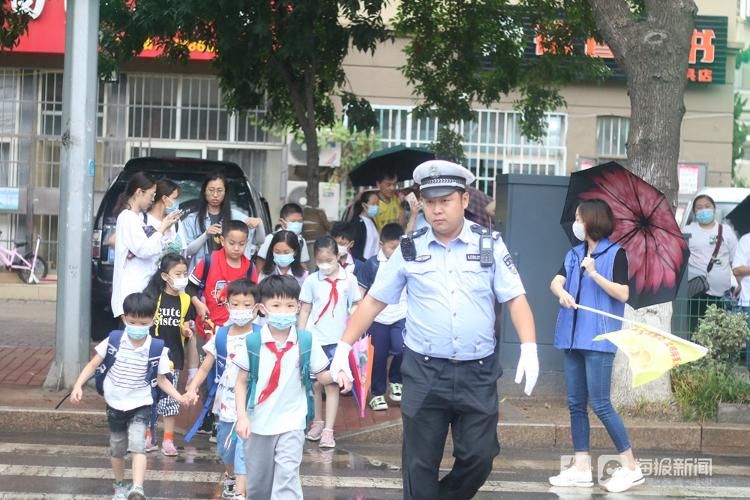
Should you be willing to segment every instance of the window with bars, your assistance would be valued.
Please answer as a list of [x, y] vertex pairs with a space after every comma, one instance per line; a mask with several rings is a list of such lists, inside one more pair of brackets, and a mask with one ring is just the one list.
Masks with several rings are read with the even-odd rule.
[[629, 118], [616, 116], [602, 116], [597, 118], [597, 152], [600, 157], [611, 158], [627, 158], [627, 141], [629, 130]]
[[[498, 110], [476, 110], [472, 121], [461, 121], [451, 127], [463, 137], [462, 143], [467, 160], [467, 167], [477, 176], [477, 187], [490, 195], [494, 195], [494, 181], [497, 173], [516, 173], [538, 175], [564, 175], [566, 158], [565, 136], [566, 132], [566, 114], [550, 113], [546, 115], [547, 125], [545, 135], [538, 143], [528, 140], [521, 134], [520, 113]], [[419, 118], [413, 116], [411, 107], [389, 106], [373, 106], [378, 118], [380, 136], [382, 145], [386, 147], [402, 144], [407, 146], [428, 147], [436, 141], [439, 124], [437, 119], [431, 117]]]

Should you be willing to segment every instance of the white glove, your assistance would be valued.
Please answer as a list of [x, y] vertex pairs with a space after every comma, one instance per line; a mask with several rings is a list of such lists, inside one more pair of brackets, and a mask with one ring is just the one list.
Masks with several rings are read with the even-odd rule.
[[537, 353], [537, 343], [521, 343], [521, 353], [516, 372], [515, 383], [520, 384], [525, 375], [526, 379], [524, 391], [526, 395], [530, 396], [537, 381], [539, 373], [539, 365]]
[[188, 371], [188, 377], [186, 383], [186, 387], [189, 386], [195, 377], [196, 373], [197, 375], [198, 368], [190, 368], [186, 371]]
[[329, 370], [334, 381], [336, 380], [339, 373], [343, 372], [350, 381], [353, 381], [353, 376], [349, 364], [349, 354], [352, 348], [350, 344], [339, 340]]

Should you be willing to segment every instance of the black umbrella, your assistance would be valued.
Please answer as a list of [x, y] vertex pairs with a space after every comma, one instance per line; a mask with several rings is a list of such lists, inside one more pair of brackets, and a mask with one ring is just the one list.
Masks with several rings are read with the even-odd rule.
[[601, 199], [609, 205], [615, 219], [615, 229], [609, 239], [621, 245], [627, 251], [630, 286], [629, 303], [634, 309], [674, 300], [677, 290], [687, 266], [689, 250], [674, 217], [669, 203], [663, 193], [614, 161], [571, 174], [561, 222], [571, 242], [575, 244], [580, 243], [571, 231], [577, 206], [582, 200]]
[[374, 186], [379, 172], [384, 172], [394, 173], [399, 180], [411, 179], [415, 168], [420, 164], [429, 160], [435, 159], [435, 154], [426, 149], [409, 147], [399, 145], [373, 152], [350, 172], [349, 177], [353, 186]]
[[738, 236], [740, 237], [750, 232], [750, 196], [748, 196], [730, 212], [726, 215], [725, 219], [729, 220]]

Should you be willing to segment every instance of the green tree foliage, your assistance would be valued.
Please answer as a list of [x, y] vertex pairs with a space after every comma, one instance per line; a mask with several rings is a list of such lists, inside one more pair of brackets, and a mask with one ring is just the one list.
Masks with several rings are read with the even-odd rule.
[[4, 1], [0, 3], [0, 52], [14, 48], [17, 44], [21, 36], [26, 33], [30, 17], [28, 12], [22, 10], [18, 11], [14, 11], [11, 7], [11, 1]]
[[298, 1], [276, 0], [138, 0], [135, 4], [129, 0], [104, 0], [102, 4], [102, 72], [106, 74], [122, 62], [138, 54], [146, 40], [151, 39], [170, 61], [185, 61], [188, 57], [188, 42], [197, 41], [213, 48], [216, 54], [213, 63], [230, 107], [241, 110], [268, 105], [266, 119], [269, 125], [302, 131], [307, 148], [308, 198], [310, 205], [318, 206], [318, 128], [336, 123], [334, 100], [340, 98], [349, 116], [350, 126], [365, 131], [375, 125], [375, 117], [368, 103], [348, 91], [346, 77], [342, 64], [350, 49], [373, 52], [378, 44], [391, 38], [380, 14], [386, 0], [312, 0]]
[[[416, 110], [418, 115], [434, 115], [442, 123], [473, 119], [472, 104], [476, 102], [488, 106], [505, 98], [515, 91], [514, 106], [523, 113], [521, 125], [524, 135], [533, 139], [542, 138], [545, 128], [544, 112], [565, 105], [560, 89], [563, 85], [582, 79], [597, 79], [609, 73], [602, 63], [570, 48], [595, 34], [593, 20], [586, 1], [533, 0], [489, 0], [481, 2], [418, 0], [402, 0], [396, 24], [398, 34], [410, 38], [406, 51], [407, 60], [402, 72], [424, 100]], [[525, 57], [525, 49], [538, 32], [546, 54], [539, 57]]]
[[431, 144], [430, 148], [437, 158], [455, 162], [461, 164], [465, 164], [466, 158], [462, 144], [462, 135], [456, 132], [447, 127], [443, 127], [438, 130], [436, 142]]
[[741, 97], [740, 93], [735, 92], [734, 96], [733, 123], [732, 164], [732, 178], [733, 184], [737, 185], [744, 184], [744, 179], [738, 178], [736, 172], [737, 161], [743, 158], [745, 144], [750, 129], [746, 123], [740, 118], [747, 103], [747, 99]]

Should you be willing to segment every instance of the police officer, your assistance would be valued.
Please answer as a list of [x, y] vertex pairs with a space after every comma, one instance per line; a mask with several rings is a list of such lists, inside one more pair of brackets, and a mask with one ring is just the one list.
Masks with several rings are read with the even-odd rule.
[[[476, 179], [465, 167], [447, 161], [432, 160], [419, 165], [414, 172], [414, 180], [421, 185], [425, 216], [430, 225], [402, 239], [401, 245], [381, 268], [377, 278], [351, 319], [337, 348], [331, 368], [334, 377], [341, 371], [348, 374], [347, 357], [353, 343], [363, 334], [386, 305], [397, 303], [405, 286], [409, 292], [402, 366], [403, 390], [401, 409], [403, 424], [403, 486], [405, 499], [467, 499], [473, 497], [491, 472], [493, 460], [500, 450], [497, 435], [498, 411], [497, 380], [502, 372], [496, 355], [495, 318], [495, 300], [505, 303], [521, 342], [521, 355], [516, 374], [517, 384], [526, 376], [525, 393], [530, 394], [536, 382], [539, 369], [536, 347], [534, 321], [520, 277], [500, 236], [465, 219], [464, 211], [470, 200], [465, 188]], [[438, 482], [439, 468], [449, 427], [452, 433], [455, 462], [452, 471]]]

